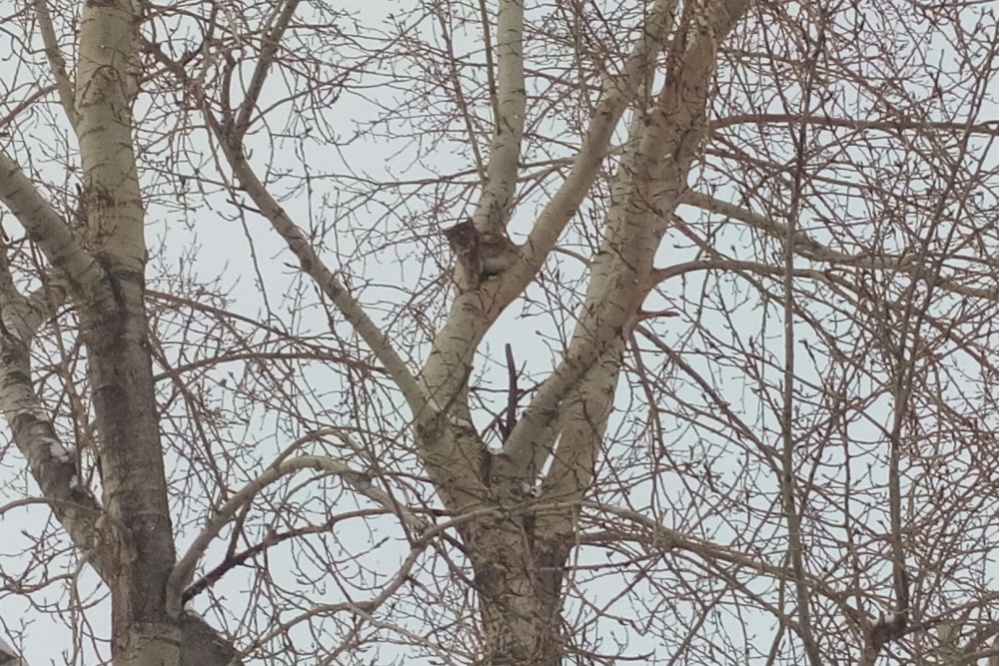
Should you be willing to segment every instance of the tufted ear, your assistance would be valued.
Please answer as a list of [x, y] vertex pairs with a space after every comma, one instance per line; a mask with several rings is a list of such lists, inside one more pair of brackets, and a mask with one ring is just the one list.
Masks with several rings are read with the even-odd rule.
[[443, 232], [448, 241], [456, 260], [454, 279], [460, 291], [469, 291], [478, 287], [483, 270], [483, 264], [481, 254], [481, 237], [470, 218], [465, 221]]
[[448, 240], [452, 250], [458, 256], [474, 252], [479, 245], [480, 237], [471, 219], [466, 220], [448, 229], [444, 230], [443, 234]]

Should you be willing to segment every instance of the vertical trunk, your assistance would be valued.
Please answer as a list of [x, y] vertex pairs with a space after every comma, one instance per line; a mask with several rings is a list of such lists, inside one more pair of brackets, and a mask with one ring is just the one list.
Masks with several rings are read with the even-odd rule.
[[169, 664], [177, 662], [139, 657], [147, 650], [143, 646], [151, 638], [154, 643], [166, 638], [175, 630], [165, 613], [165, 584], [175, 559], [171, 525], [166, 498], [166, 485], [153, 392], [152, 370], [148, 353], [147, 324], [141, 300], [142, 288], [141, 275], [123, 276], [113, 274], [122, 296], [122, 306], [118, 312], [102, 318], [84, 317], [83, 332], [90, 358], [89, 367], [97, 421], [103, 443], [101, 454], [104, 489], [104, 503], [109, 519], [102, 524], [101, 538], [113, 538], [119, 547], [113, 549], [115, 578], [110, 581], [113, 612], [113, 652], [116, 664]]
[[180, 628], [166, 613], [165, 587], [175, 556], [155, 401], [144, 297], [145, 242], [144, 215], [132, 136], [132, 108], [138, 71], [138, 55], [135, 49], [139, 18], [131, 0], [89, 0], [83, 4], [77, 84], [78, 135], [84, 180], [83, 203], [87, 220], [86, 241], [103, 271], [98, 279], [75, 282], [74, 297], [88, 354], [88, 367], [101, 445], [105, 517], [97, 524], [98, 538], [109, 544], [107, 569], [112, 601], [112, 655], [115, 666], [176, 666], [179, 660]]
[[514, 514], [479, 524], [474, 534], [468, 536], [470, 556], [472, 560], [483, 628], [484, 657], [480, 663], [484, 666], [561, 666], [566, 644], [561, 629], [561, 590], [565, 566], [570, 548], [567, 540], [543, 540], [536, 537], [532, 517]]

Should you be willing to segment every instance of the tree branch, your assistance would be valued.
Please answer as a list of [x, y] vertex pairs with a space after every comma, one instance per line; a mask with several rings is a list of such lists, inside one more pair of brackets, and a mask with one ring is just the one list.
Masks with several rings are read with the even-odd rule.
[[303, 455], [294, 458], [278, 461], [234, 494], [217, 512], [195, 539], [185, 554], [176, 564], [167, 582], [167, 596], [168, 612], [179, 613], [181, 609], [184, 587], [191, 582], [196, 567], [211, 542], [227, 524], [233, 520], [239, 510], [249, 503], [260, 491], [284, 476], [306, 469], [312, 469], [341, 477], [357, 491], [400, 517], [405, 524], [418, 529], [426, 528], [426, 522], [396, 503], [387, 493], [371, 485], [369, 477], [352, 469], [342, 462], [326, 456]]
[[[156, 44], [144, 40], [143, 45], [180, 80], [184, 82], [203, 105], [204, 113], [209, 126], [217, 140], [237, 180], [263, 215], [299, 260], [302, 269], [334, 304], [383, 365], [402, 393], [414, 415], [429, 416], [428, 407], [432, 405], [432, 401], [395, 350], [388, 338], [368, 315], [359, 302], [351, 296], [329, 268], [321, 260], [305, 235], [273, 197], [257, 176], [243, 152], [241, 133], [230, 133], [204, 103], [203, 92], [199, 83], [189, 78], [182, 67], [166, 56]], [[292, 0], [286, 7], [286, 13], [281, 15], [287, 23], [297, 0]], [[279, 21], [271, 35], [280, 35], [278, 28], [286, 24]]]
[[239, 111], [232, 129], [232, 139], [238, 142], [242, 141], [250, 125], [251, 116], [256, 106], [285, 31], [294, 15], [300, 0], [287, 0], [281, 10], [275, 9], [275, 24], [265, 35], [256, 66], [252, 75], [244, 98], [240, 105]]
[[72, 127], [76, 129], [78, 118], [75, 102], [74, 84], [67, 72], [66, 63], [61, 53], [47, 4], [47, 0], [34, 0], [33, 4], [35, 12], [38, 28], [41, 34], [44, 46], [44, 51], [54, 78], [60, 102]]
[[74, 291], [79, 294], [86, 288], [100, 282], [105, 271], [83, 247], [74, 233], [50, 203], [44, 199], [17, 164], [0, 150], [0, 199], [28, 232], [29, 238], [38, 245], [49, 261], [65, 278]]
[[966, 123], [913, 121], [909, 119], [891, 120], [860, 120], [848, 118], [835, 118], [827, 116], [780, 114], [742, 114], [717, 119], [709, 123], [709, 131], [715, 131], [736, 125], [747, 124], [757, 125], [766, 124], [801, 124], [845, 128], [861, 131], [873, 130], [896, 134], [903, 130], [924, 131], [928, 130], [939, 131], [959, 131], [977, 135], [998, 136], [997, 121], [983, 123], [969, 127]]
[[[618, 195], [607, 216], [600, 253], [591, 269], [591, 283], [565, 359], [541, 385], [504, 447], [517, 475], [527, 475], [527, 480], [539, 472], [551, 453], [561, 406], [586, 373], [593, 373], [603, 395], [590, 394], [581, 398], [582, 417], [590, 420], [588, 427], [600, 428], [613, 399], [614, 383], [607, 385], [608, 375], [593, 368], [603, 358], [612, 363], [611, 354], [620, 354], [634, 316], [649, 290], [648, 279], [659, 243], [685, 188], [691, 163], [705, 133], [704, 116], [718, 43], [734, 25], [744, 5], [737, 2], [731, 6], [713, 5], [715, 11], [706, 17], [693, 15], [708, 9], [692, 8], [669, 56], [667, 77], [652, 109], [638, 114], [631, 124], [625, 155], [613, 186]], [[594, 452], [575, 451], [563, 461], [575, 468], [589, 468]], [[567, 439], [569, 446], [576, 447], [587, 441], [596, 446], [593, 438]], [[703, 22], [711, 29], [700, 29]]]
[[330, 299], [381, 362], [400, 390], [415, 416], [424, 413], [428, 406], [428, 397], [395, 349], [386, 335], [379, 328], [356, 299], [350, 295], [334, 274], [321, 260], [306, 237], [258, 178], [249, 163], [238, 148], [233, 147], [214, 119], [210, 119], [210, 124], [214, 129], [229, 163], [237, 179], [263, 215], [299, 260], [302, 271], [311, 277], [324, 294]]
[[676, 0], [657, 0], [646, 21], [621, 74], [607, 77], [602, 93], [569, 174], [541, 214], [527, 240], [518, 253], [518, 258], [500, 279], [489, 280], [477, 290], [460, 293], [455, 299], [447, 320], [435, 338], [431, 352], [421, 374], [432, 398], [442, 403], [459, 395], [470, 372], [475, 350], [497, 317], [530, 283], [554, 247], [559, 236], [588, 192], [606, 155], [613, 133], [628, 105], [634, 101], [648, 79], [672, 26]]
[[498, 98], [496, 109], [494, 134], [483, 192], [476, 209], [473, 220], [479, 231], [502, 236], [507, 223], [517, 181], [520, 151], [524, 131], [527, 97], [525, 87], [523, 53], [523, 33], [524, 11], [523, 0], [500, 0], [497, 27], [497, 47], [498, 65], [497, 88]]
[[[851, 254], [835, 251], [797, 228], [792, 235], [792, 245], [795, 253], [809, 260], [868, 270], [888, 270], [907, 274], [936, 288], [960, 295], [978, 298], [997, 299], [998, 288], [978, 288], [965, 285], [952, 278], [943, 278], [934, 271], [927, 268], [916, 253], [872, 255], [866, 252]], [[770, 217], [718, 199], [706, 194], [690, 190], [682, 196], [682, 203], [731, 219], [737, 220], [784, 242], [789, 233], [786, 225]], [[675, 267], [654, 271], [654, 280], [658, 281], [668, 277]]]
[[607, 78], [579, 150], [567, 178], [557, 190], [541, 213], [523, 249], [523, 263], [519, 275], [518, 284], [527, 284], [544, 262], [566, 225], [573, 216], [589, 191], [600, 165], [606, 156], [612, 136], [623, 114], [651, 78], [657, 57], [664, 47], [667, 38], [673, 28], [677, 0], [658, 0], [653, 7], [621, 73]]
[[105, 553], [95, 553], [95, 525], [104, 508], [80, 479], [75, 455], [60, 440], [43, 404], [31, 384], [31, 367], [30, 346], [37, 329], [62, 301], [59, 289], [43, 289], [26, 298], [16, 290], [4, 254], [0, 249], [0, 368], [0, 409], [11, 429], [14, 442], [27, 462], [28, 468], [50, 506], [76, 547], [86, 554], [97, 571], [106, 580], [109, 573]]

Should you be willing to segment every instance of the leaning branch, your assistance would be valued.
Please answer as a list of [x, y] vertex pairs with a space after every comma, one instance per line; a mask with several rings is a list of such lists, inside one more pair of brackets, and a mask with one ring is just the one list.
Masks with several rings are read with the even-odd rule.
[[275, 10], [273, 27], [266, 33], [259, 57], [244, 98], [240, 106], [233, 130], [237, 139], [241, 140], [250, 126], [251, 116], [256, 106], [285, 32], [293, 17], [300, 0], [288, 0], [280, 10]]
[[[666, 80], [649, 112], [648, 123], [633, 123], [627, 156], [632, 168], [619, 170], [616, 186], [624, 197], [625, 206], [609, 212], [602, 251], [607, 264], [594, 263], [587, 298], [564, 361], [543, 383], [503, 448], [517, 467], [524, 466], [528, 474], [536, 474], [549, 454], [561, 406], [580, 380], [602, 356], [616, 348], [648, 289], [648, 276], [667, 217], [679, 203], [679, 194], [685, 190], [690, 166], [704, 133], [704, 117], [718, 42], [733, 27], [743, 11], [743, 3], [731, 2], [698, 19], [711, 27], [707, 32], [695, 32], [693, 22], [685, 27], [693, 40], [683, 48], [675, 47], [668, 65]], [[586, 399], [596, 426], [603, 418], [613, 397], [613, 387], [600, 399]], [[561, 456], [583, 461], [594, 454], [581, 448], [585, 439], [574, 438]], [[603, 373], [594, 373], [595, 382]]]
[[610, 141], [624, 112], [640, 95], [671, 30], [677, 0], [657, 0], [647, 19], [621, 72], [606, 78], [602, 92], [569, 173], [537, 220], [525, 244], [520, 248], [518, 260], [503, 274], [503, 279], [482, 287], [478, 291], [459, 294], [453, 303], [447, 320], [436, 336], [431, 354], [421, 374], [432, 395], [439, 400], [449, 400], [458, 395], [470, 373], [475, 350], [485, 334], [509, 303], [519, 296], [537, 274], [564, 229], [589, 191], [603, 161], [610, 151]]
[[524, 12], [523, 0], [501, 0], [499, 5], [497, 29], [498, 85], [494, 135], [483, 193], [474, 216], [474, 222], [480, 231], [501, 234], [505, 227], [517, 180], [521, 144], [525, 125], [526, 99], [523, 54], [523, 34]]
[[541, 266], [589, 191], [600, 166], [609, 150], [610, 142], [624, 112], [635, 99], [655, 66], [657, 56], [663, 50], [674, 23], [677, 0], [659, 0], [654, 6], [621, 73], [606, 80], [580, 148], [569, 175], [543, 210], [524, 247], [524, 264], [521, 277], [526, 285]]
[[401, 391], [414, 414], [422, 412], [428, 406], [425, 393], [391, 343], [388, 337], [369, 316], [359, 302], [351, 295], [319, 257], [306, 236], [269, 192], [238, 148], [234, 148], [216, 123], [211, 122], [235, 176], [244, 189], [299, 261], [302, 271], [311, 277], [324, 294], [330, 299], [358, 334], [372, 350]]
[[32, 182], [12, 159], [0, 150], [0, 199], [26, 230], [29, 236], [40, 248], [50, 263], [64, 275], [71, 287], [78, 291], [84, 285], [98, 284], [103, 273], [100, 266], [84, 248], [60, 215], [38, 191]]
[[879, 131], [895, 134], [904, 131], [968, 132], [975, 135], [998, 136], [997, 121], [991, 121], [969, 126], [965, 123], [945, 122], [927, 122], [916, 120], [862, 120], [847, 118], [836, 118], [827, 116], [784, 114], [742, 114], [717, 119], [709, 123], [709, 131], [715, 131], [733, 126], [747, 124], [753, 125], [770, 124], [776, 125], [801, 124], [851, 129], [858, 131]]
[[[334, 274], [319, 257], [306, 236], [274, 198], [257, 176], [244, 154], [242, 143], [251, 108], [263, 85], [269, 67], [272, 63], [278, 44], [294, 13], [299, 0], [289, 0], [277, 17], [275, 26], [268, 34], [268, 40], [252, 79], [251, 88], [241, 110], [236, 127], [224, 126], [205, 104], [204, 111], [209, 127], [219, 142], [225, 156], [240, 184], [298, 259], [303, 272], [310, 276], [321, 290], [334, 304], [358, 334], [372, 350], [400, 389], [408, 404], [415, 414], [423, 412], [428, 404], [426, 394], [393, 347], [388, 337], [375, 323], [357, 300], [350, 295]], [[201, 102], [205, 102], [203, 90], [198, 82], [190, 78], [179, 64], [166, 56], [156, 44], [145, 40], [142, 46], [179, 78]]]
[[38, 27], [43, 40], [44, 50], [50, 69], [55, 80], [59, 99], [62, 106], [71, 125], [75, 129], [77, 125], [78, 116], [75, 103], [74, 84], [67, 72], [66, 62], [62, 55], [50, 13], [47, 4], [47, 0], [34, 0], [33, 4]]
[[106, 581], [110, 575], [104, 555], [93, 551], [98, 545], [95, 539], [96, 522], [103, 512], [101, 505], [80, 478], [76, 452], [64, 446], [31, 382], [30, 344], [38, 328], [62, 301], [62, 295], [57, 289], [43, 290], [26, 298], [16, 290], [5, 259], [0, 254], [0, 410], [9, 425], [15, 444], [27, 462], [28, 468], [56, 517], [63, 526], [76, 547], [90, 556], [90, 562]]
[[[858, 269], [879, 271], [884, 270], [906, 274], [937, 289], [968, 297], [996, 299], [998, 292], [997, 287], [976, 287], [967, 285], [954, 278], [945, 278], [927, 267], [917, 253], [873, 255], [867, 252], [852, 254], [837, 251], [817, 241], [804, 231], [796, 228], [791, 235], [792, 250], [798, 255], [809, 260]], [[785, 224], [770, 217], [702, 193], [691, 190], [683, 194], [682, 203], [743, 223], [784, 242], [790, 236]], [[654, 280], [658, 281], [670, 276], [675, 268], [667, 268], [654, 272]]]
[[406, 525], [423, 530], [426, 526], [424, 521], [396, 503], [387, 493], [372, 485], [368, 476], [354, 470], [344, 463], [326, 456], [304, 455], [280, 461], [266, 470], [236, 493], [223, 505], [196, 538], [186, 553], [176, 564], [167, 583], [167, 607], [169, 613], [180, 614], [184, 588], [192, 580], [196, 567], [210, 544], [227, 524], [262, 490], [284, 476], [306, 469], [312, 469], [341, 477], [358, 492], [399, 516]]

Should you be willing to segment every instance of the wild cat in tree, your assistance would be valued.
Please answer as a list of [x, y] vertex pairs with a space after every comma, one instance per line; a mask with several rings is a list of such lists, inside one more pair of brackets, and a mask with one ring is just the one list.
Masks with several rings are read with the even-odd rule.
[[471, 218], [443, 231], [455, 256], [457, 263], [455, 278], [460, 289], [465, 290], [473, 289], [479, 286], [481, 280], [501, 273], [511, 266], [515, 258], [517, 249], [514, 243], [503, 233], [479, 232], [475, 227]]

